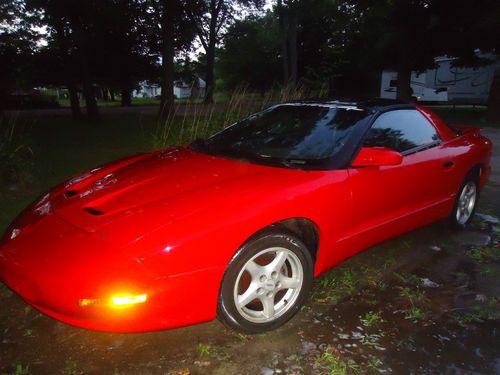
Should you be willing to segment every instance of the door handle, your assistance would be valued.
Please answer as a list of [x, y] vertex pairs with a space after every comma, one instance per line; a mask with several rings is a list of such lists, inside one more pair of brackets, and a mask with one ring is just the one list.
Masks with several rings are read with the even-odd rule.
[[443, 167], [446, 169], [448, 169], [454, 166], [456, 164], [452, 161], [447, 161], [443, 163]]

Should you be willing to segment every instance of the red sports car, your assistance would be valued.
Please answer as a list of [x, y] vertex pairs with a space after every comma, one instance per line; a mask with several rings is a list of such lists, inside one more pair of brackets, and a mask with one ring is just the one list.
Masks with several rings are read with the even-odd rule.
[[247, 118], [204, 141], [198, 141], [188, 146], [142, 154], [99, 167], [59, 185], [19, 216], [7, 230], [0, 244], [0, 276], [7, 285], [37, 309], [55, 318], [77, 326], [106, 331], [143, 331], [177, 327], [218, 318], [234, 329], [250, 333], [276, 328], [291, 318], [306, 300], [314, 277], [363, 249], [412, 229], [449, 217], [455, 226], [464, 227], [473, 216], [479, 194], [490, 173], [491, 142], [480, 134], [477, 128], [447, 125], [429, 110], [419, 106], [377, 100], [371, 101], [307, 101], [277, 105]]

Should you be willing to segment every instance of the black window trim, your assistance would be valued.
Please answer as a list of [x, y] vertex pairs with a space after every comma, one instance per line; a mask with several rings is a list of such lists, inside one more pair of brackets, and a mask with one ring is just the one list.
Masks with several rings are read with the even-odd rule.
[[394, 111], [401, 110], [414, 110], [421, 114], [422, 116], [429, 124], [435, 131], [439, 139], [435, 141], [422, 145], [400, 152], [403, 157], [419, 152], [435, 147], [443, 143], [442, 139], [438, 131], [432, 122], [427, 119], [422, 113], [420, 113], [415, 105], [399, 105], [395, 106], [392, 106], [381, 110], [376, 113], [372, 118], [361, 139], [359, 147], [357, 151], [351, 161], [351, 164], [363, 146], [365, 140], [367, 136], [369, 131], [378, 118], [383, 114]]
[[[325, 171], [344, 170], [350, 167], [352, 161], [350, 157], [353, 153], [357, 154], [360, 150], [356, 150], [360, 139], [364, 139], [366, 132], [371, 126], [376, 109], [353, 103], [308, 103], [299, 101], [296, 105], [309, 105], [333, 108], [346, 104], [355, 107], [366, 112], [367, 115], [357, 127], [354, 127], [352, 135], [344, 146], [343, 150], [336, 157], [330, 156], [324, 159], [320, 159], [316, 161], [309, 161], [304, 164], [299, 160], [292, 159], [278, 160], [272, 158], [255, 156], [251, 157], [237, 157], [212, 153], [207, 149], [198, 144], [200, 140], [196, 140], [189, 144], [189, 148], [194, 151], [231, 160], [236, 160], [251, 163], [256, 163], [273, 167], [284, 167], [288, 169], [292, 169], [308, 171]], [[256, 114], [252, 114], [213, 134], [214, 136], [224, 131], [242, 121]], [[260, 112], [265, 112], [279, 106], [288, 105], [295, 105], [292, 101], [291, 103], [283, 103], [275, 104]], [[401, 107], [400, 103], [393, 106]]]
[[435, 147], [442, 144], [442, 140], [441, 139], [419, 146], [418, 146], [400, 153], [402, 154], [400, 155], [406, 156], [419, 152]]

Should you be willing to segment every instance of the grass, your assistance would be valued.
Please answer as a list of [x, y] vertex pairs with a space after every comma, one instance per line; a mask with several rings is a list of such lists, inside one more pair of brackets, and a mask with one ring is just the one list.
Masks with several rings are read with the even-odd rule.
[[[150, 98], [132, 98], [132, 105], [137, 106], [160, 106], [160, 99]], [[98, 107], [117, 107], [121, 106], [121, 100], [116, 100], [113, 101], [109, 100], [97, 100]], [[70, 103], [69, 99], [59, 99], [58, 101], [61, 108], [70, 108]], [[86, 108], [86, 104], [84, 100], [80, 100], [80, 108]]]
[[68, 359], [65, 364], [65, 366], [62, 372], [65, 375], [79, 375], [83, 374], [83, 371], [79, 370], [75, 361]]
[[375, 326], [377, 324], [381, 322], [382, 322], [382, 318], [380, 312], [378, 312], [368, 311], [361, 319], [361, 320], [364, 326], [369, 327]]
[[394, 277], [400, 282], [406, 285], [415, 286], [419, 285], [421, 281], [420, 280], [416, 275], [403, 273], [393, 272]]
[[5, 284], [1, 283], [0, 284], [0, 297], [3, 298], [8, 298], [12, 296], [13, 294], [13, 292], [9, 289], [7, 288]]
[[500, 296], [488, 298], [486, 302], [482, 304], [478, 305], [474, 305], [470, 310], [465, 311], [465, 313], [455, 313], [455, 320], [457, 324], [463, 327], [467, 327], [468, 324], [473, 323], [482, 323], [488, 320], [500, 320]]
[[198, 345], [198, 351], [199, 357], [206, 357], [213, 358], [219, 360], [227, 360], [230, 356], [228, 351], [223, 347], [208, 344], [200, 343]]
[[469, 257], [479, 263], [485, 263], [496, 262], [500, 260], [500, 247], [497, 245], [492, 245], [490, 246], [474, 247], [467, 251], [466, 254]]
[[[300, 87], [295, 90], [273, 90], [262, 96], [251, 94], [244, 86], [230, 94], [216, 95], [217, 104], [212, 106], [203, 105], [198, 101], [179, 101], [166, 121], [159, 123], [154, 115], [142, 115], [138, 113], [116, 114], [111, 113], [101, 114], [100, 118], [92, 122], [85, 118], [76, 121], [64, 116], [53, 116], [31, 117], [27, 115], [8, 121], [14, 121], [17, 139], [9, 147], [8, 154], [14, 156], [12, 162], [5, 156], [0, 156], [0, 163], [16, 165], [17, 180], [24, 181], [22, 191], [15, 193], [7, 191], [7, 183], [0, 181], [0, 232], [4, 230], [9, 222], [28, 204], [48, 189], [68, 177], [105, 162], [139, 152], [186, 143], [197, 138], [203, 138], [225, 127], [248, 114], [266, 107], [274, 103], [292, 100], [308, 96], [322, 96], [325, 92], [311, 93]], [[455, 116], [461, 123], [474, 122], [485, 112], [459, 109], [455, 111], [439, 109], [448, 119]], [[148, 104], [157, 105], [158, 101], [154, 99], [134, 98], [133, 104], [144, 105]], [[338, 282], [350, 293], [355, 288], [355, 284], [347, 285], [348, 280]], [[0, 126], [0, 133], [8, 134], [8, 124], [4, 122]], [[371, 279], [371, 284], [376, 284], [377, 276]], [[115, 105], [119, 102], [112, 103], [106, 102], [106, 105]], [[400, 246], [405, 247], [412, 245], [404, 243]], [[11, 167], [0, 167], [0, 171]]]
[[[80, 173], [97, 165], [140, 152], [151, 150], [153, 146], [153, 134], [155, 130], [155, 118], [152, 116], [128, 115], [104, 115], [98, 120], [90, 123], [86, 118], [76, 121], [68, 117], [54, 116], [34, 117], [21, 117], [16, 119], [16, 129], [23, 129], [22, 138], [30, 140], [30, 148], [34, 154], [29, 161], [32, 165], [30, 169], [32, 176], [32, 181], [18, 191], [8, 191], [5, 183], [0, 184], [0, 233], [4, 230], [8, 224], [23, 208], [48, 189], [72, 175]], [[0, 131], [6, 129], [1, 126]]]
[[347, 375], [360, 374], [360, 366], [352, 359], [339, 354], [335, 354], [331, 346], [327, 346], [323, 352], [316, 359], [314, 363], [314, 368], [320, 370], [321, 374], [336, 375]]
[[[454, 108], [452, 105], [446, 106], [431, 106], [432, 110], [434, 111], [447, 122], [451, 124], [456, 124], [475, 125], [483, 127], [491, 127], [500, 128], [500, 121], [489, 121], [487, 118], [487, 108], [483, 106], [459, 106]], [[291, 100], [306, 97], [323, 97], [326, 93], [326, 87], [311, 91], [302, 86], [295, 89], [285, 88], [275, 88], [262, 95], [250, 92], [243, 86], [236, 91], [244, 92], [246, 102], [262, 103], [279, 102], [285, 100]], [[150, 98], [132, 98], [132, 106], [160, 106], [160, 99]], [[214, 96], [215, 103], [226, 103], [230, 101], [234, 93], [226, 92], [217, 92]], [[121, 106], [120, 99], [112, 100], [97, 100], [98, 107], [117, 107]], [[178, 99], [175, 103], [201, 103], [203, 99]], [[58, 101], [61, 108], [69, 108], [70, 104], [69, 99], [59, 99]], [[85, 101], [80, 100], [80, 108], [86, 108]]]
[[418, 286], [415, 290], [408, 287], [399, 287], [400, 291], [399, 296], [406, 300], [409, 305], [404, 311], [405, 318], [414, 322], [426, 319], [426, 314], [423, 308], [428, 301], [424, 291], [422, 291]]
[[33, 332], [33, 330], [31, 329], [25, 329], [23, 336], [26, 337], [34, 337]]
[[200, 356], [207, 356], [212, 357], [216, 355], [216, 351], [215, 350], [211, 345], [207, 344], [199, 343], [198, 346], [198, 351]]
[[484, 277], [493, 278], [497, 276], [498, 275], [498, 271], [493, 267], [491, 265], [487, 265], [483, 267], [485, 268], [481, 268], [480, 275]]
[[[373, 267], [363, 266], [361, 272], [364, 281], [368, 286], [382, 291], [386, 289], [387, 285], [384, 280], [384, 275], [382, 270], [377, 267]], [[394, 258], [389, 256], [384, 262], [383, 267], [387, 268], [391, 266], [395, 260]]]
[[[7, 184], [0, 181], [0, 234], [4, 230], [13, 218], [25, 207], [44, 192], [72, 175], [80, 173], [97, 165], [140, 152], [187, 143], [199, 137], [205, 137], [227, 126], [237, 120], [272, 103], [300, 98], [306, 94], [300, 90], [279, 92], [271, 92], [259, 101], [249, 100], [246, 88], [242, 87], [221, 103], [213, 105], [202, 105], [199, 100], [191, 101], [180, 101], [168, 115], [166, 121], [158, 122], [155, 115], [143, 115], [139, 112], [122, 114], [105, 113], [92, 122], [85, 117], [78, 120], [59, 115], [35, 117], [24, 115], [18, 118], [14, 117], [0, 123], [0, 134], [12, 134], [8, 124], [14, 124], [16, 129], [24, 129], [19, 142], [9, 143], [8, 147], [0, 146], [16, 159], [11, 164], [23, 173], [28, 170], [32, 170], [31, 181], [22, 189], [18, 189], [14, 192], [8, 191]], [[19, 156], [26, 154], [27, 147], [16, 148], [24, 144], [29, 144], [31, 168], [26, 168]], [[0, 160], [0, 175], [5, 170], [13, 169], [8, 166], [1, 167], [1, 163], [6, 164], [8, 157], [2, 156]]]
[[[383, 363], [380, 359], [373, 355], [363, 356], [364, 360], [357, 361], [345, 354], [341, 353], [331, 345], [327, 345], [314, 359], [313, 366], [317, 373], [324, 375], [343, 375], [372, 374], [388, 372], [383, 367]], [[376, 341], [379, 339], [375, 339], [372, 341]]]
[[[397, 262], [392, 250], [399, 251], [400, 248], [409, 249], [413, 246], [408, 239], [400, 242], [398, 246], [393, 246], [390, 251], [385, 253], [383, 257], [372, 257], [369, 263], [364, 263], [358, 264], [354, 258], [348, 261], [342, 265], [333, 269], [316, 281], [313, 291], [313, 300], [316, 302], [334, 304], [344, 299], [357, 295], [362, 296], [364, 300], [371, 305], [375, 305], [379, 302], [373, 295], [386, 290], [388, 287], [386, 280], [392, 273], [397, 277], [397, 281], [407, 285], [417, 285], [421, 282], [417, 276], [404, 274], [393, 273], [392, 271], [396, 266]], [[371, 254], [376, 254], [376, 250]]]
[[16, 364], [13, 371], [9, 373], [3, 373], [0, 375], [26, 375], [30, 373], [30, 366], [28, 365], [25, 366], [21, 364]]
[[17, 185], [25, 185], [28, 179], [33, 153], [30, 140], [26, 133], [16, 122], [16, 115], [7, 119], [0, 117], [0, 181], [1, 185], [11, 188]]
[[368, 360], [366, 364], [366, 368], [367, 372], [372, 373], [381, 373], [386, 372], [383, 368], [383, 363], [380, 359], [376, 357], [371, 355]]
[[313, 298], [316, 302], [337, 303], [343, 299], [353, 295], [358, 291], [358, 283], [360, 279], [359, 275], [355, 270], [348, 268], [335, 268], [317, 282], [316, 286], [313, 293]]

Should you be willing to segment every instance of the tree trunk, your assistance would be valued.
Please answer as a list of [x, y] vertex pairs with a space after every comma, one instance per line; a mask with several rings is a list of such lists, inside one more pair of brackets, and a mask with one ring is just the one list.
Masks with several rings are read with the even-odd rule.
[[289, 27], [288, 38], [289, 56], [290, 72], [289, 83], [294, 86], [296, 85], [298, 79], [297, 60], [297, 16], [296, 9], [292, 11], [289, 16]]
[[286, 18], [285, 11], [282, 4], [282, 0], [278, 0], [277, 6], [279, 21], [279, 33], [281, 45], [281, 56], [283, 79], [283, 84], [286, 85], [289, 79], [288, 60], [288, 50], [287, 39]]
[[80, 65], [82, 80], [83, 95], [86, 103], [86, 112], [89, 117], [94, 118], [98, 116], [98, 108], [89, 68], [88, 63], [89, 50], [88, 49], [88, 42], [81, 20], [77, 14], [72, 14], [69, 20], [74, 31], [77, 47], [77, 51], [76, 53], [78, 57]]
[[160, 113], [159, 116], [162, 121], [168, 118], [168, 116], [174, 105], [173, 85], [174, 77], [174, 57], [175, 53], [174, 46], [174, 17], [177, 5], [177, 0], [163, 0], [162, 29], [162, 84]]
[[405, 102], [410, 101], [411, 97], [411, 69], [407, 67], [408, 68], [398, 67], [397, 94], [397, 99]]
[[123, 107], [127, 107], [132, 105], [132, 100], [131, 89], [128, 87], [122, 87], [121, 92], [121, 106]]
[[489, 95], [487, 115], [487, 120], [491, 122], [500, 122], [500, 69], [497, 69], [494, 76]]
[[213, 98], [215, 81], [214, 73], [215, 57], [215, 41], [210, 40], [208, 49], [206, 55], [206, 64], [207, 62], [206, 71], [206, 91], [204, 101], [204, 103], [208, 104], [212, 104], [214, 102]]
[[64, 30], [64, 24], [60, 19], [55, 26], [56, 31], [55, 36], [57, 43], [64, 61], [69, 69], [66, 73], [66, 79], [68, 83], [68, 94], [71, 106], [72, 116], [75, 119], [81, 117], [81, 111], [76, 82], [74, 78], [76, 76], [73, 62], [69, 60], [71, 60], [69, 49], [69, 42]]
[[109, 101], [109, 96], [108, 89], [106, 88], [102, 88], [101, 90], [102, 94], [102, 97], [104, 101]]
[[111, 101], [113, 101], [114, 103], [115, 99], [115, 94], [113, 89], [111, 89], [109, 90]]
[[94, 88], [86, 72], [84, 72], [83, 85], [83, 93], [86, 105], [86, 110], [87, 114], [90, 118], [94, 118], [98, 116], [98, 110], [97, 103], [95, 95]]
[[74, 81], [70, 81], [68, 85], [68, 94], [73, 118], [75, 119], [81, 117], [80, 101], [78, 95], [78, 93], [76, 85]]
[[409, 50], [409, 43], [406, 42], [406, 38], [401, 37], [401, 42], [399, 48], [399, 58], [397, 70], [398, 74], [397, 87], [397, 99], [405, 102], [410, 101], [412, 95], [411, 84], [411, 73], [412, 71], [410, 61]]
[[210, 19], [209, 34], [208, 47], [206, 53], [206, 64], [207, 62], [206, 71], [206, 92], [204, 100], [204, 103], [209, 104], [213, 104], [213, 97], [215, 82], [214, 70], [215, 66], [215, 52], [217, 40], [217, 23], [219, 14], [218, 13], [216, 0], [210, 0]]

